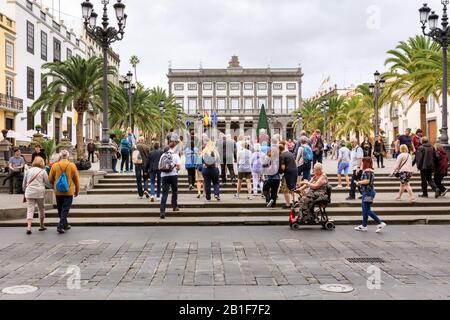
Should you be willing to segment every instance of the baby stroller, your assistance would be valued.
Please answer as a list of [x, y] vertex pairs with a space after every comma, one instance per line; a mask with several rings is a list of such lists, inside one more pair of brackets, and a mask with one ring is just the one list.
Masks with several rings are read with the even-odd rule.
[[335, 222], [330, 220], [326, 211], [327, 206], [331, 203], [332, 186], [327, 185], [326, 194], [328, 199], [320, 199], [315, 201], [309, 213], [299, 208], [297, 213], [295, 207], [291, 209], [290, 216], [290, 228], [293, 230], [299, 230], [301, 226], [316, 225], [321, 225], [322, 229], [331, 231], [336, 229]]

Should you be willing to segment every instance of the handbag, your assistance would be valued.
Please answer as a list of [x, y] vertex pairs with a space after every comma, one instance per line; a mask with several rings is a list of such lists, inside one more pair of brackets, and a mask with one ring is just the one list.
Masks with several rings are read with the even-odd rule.
[[27, 189], [30, 184], [31, 186], [31, 183], [45, 170], [41, 170], [40, 172], [36, 174], [26, 186], [24, 189], [24, 194], [22, 202], [25, 203], [27, 203], [27, 200], [25, 196], [26, 189]]
[[406, 160], [404, 162], [400, 167], [398, 171], [395, 173], [395, 177], [399, 179], [401, 178], [401, 173], [400, 173], [402, 168], [405, 166], [409, 159], [410, 155], [408, 153], [408, 156]]
[[365, 196], [364, 199], [364, 203], [372, 203], [374, 202], [374, 198], [371, 196]]

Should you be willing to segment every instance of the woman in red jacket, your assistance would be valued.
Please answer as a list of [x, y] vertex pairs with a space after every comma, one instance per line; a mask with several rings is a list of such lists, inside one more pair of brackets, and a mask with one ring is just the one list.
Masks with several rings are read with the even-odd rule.
[[444, 178], [448, 175], [449, 161], [448, 155], [440, 143], [435, 145], [436, 150], [437, 158], [436, 168], [434, 177], [436, 185], [438, 189], [437, 191], [437, 195], [439, 195], [443, 197], [447, 194], [448, 190], [443, 184], [442, 182]]

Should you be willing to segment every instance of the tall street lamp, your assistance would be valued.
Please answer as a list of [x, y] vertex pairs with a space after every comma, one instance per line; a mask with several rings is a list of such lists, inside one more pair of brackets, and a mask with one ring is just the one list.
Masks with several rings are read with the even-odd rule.
[[381, 79], [381, 75], [377, 70], [374, 74], [375, 83], [369, 85], [370, 92], [374, 95], [376, 102], [375, 123], [375, 127], [374, 134], [375, 132], [375, 137], [378, 137], [380, 133], [379, 130], [379, 99], [385, 87], [385, 80]]
[[[447, 56], [448, 46], [450, 42], [450, 30], [447, 12], [447, 5], [449, 4], [449, 0], [441, 0], [442, 6], [443, 4], [442, 28], [438, 28], [439, 16], [425, 3], [422, 8], [419, 9], [420, 17], [420, 21], [422, 25], [423, 34], [432, 38], [437, 43], [441, 45], [443, 53], [443, 61], [442, 59], [443, 69], [442, 108], [442, 127], [440, 131], [441, 134], [440, 139], [440, 143], [450, 156], [450, 149], [448, 133], [448, 83], [447, 74], [448, 70], [447, 63]], [[427, 33], [426, 28], [427, 22], [430, 30]]]
[[134, 84], [132, 84], [133, 74], [129, 71], [126, 76], [126, 80], [124, 82], [124, 88], [126, 89], [128, 96], [129, 101], [128, 102], [129, 110], [128, 123], [128, 127], [131, 128], [132, 126], [132, 96], [134, 95], [135, 91], [136, 88]]
[[103, 52], [103, 110], [102, 139], [102, 144], [100, 148], [100, 171], [112, 172], [112, 155], [113, 149], [110, 144], [109, 133], [108, 115], [109, 111], [108, 73], [108, 54], [109, 46], [114, 42], [122, 40], [124, 35], [124, 30], [126, 26], [127, 15], [125, 13], [125, 5], [119, 0], [117, 2], [114, 6], [115, 13], [118, 23], [118, 29], [109, 25], [109, 20], [107, 12], [107, 5], [109, 4], [109, 0], [102, 0], [103, 8], [102, 25], [97, 27], [96, 22], [98, 15], [93, 9], [93, 4], [86, 0], [81, 4], [82, 8], [82, 14], [86, 31], [95, 39], [101, 43]]
[[164, 142], [164, 116], [166, 109], [165, 105], [165, 101], [163, 100], [161, 100], [159, 104], [160, 113], [161, 117], [161, 147], [163, 146]]
[[297, 139], [300, 139], [301, 131], [303, 130], [302, 126], [303, 128], [303, 118], [301, 113], [298, 113], [297, 116]]

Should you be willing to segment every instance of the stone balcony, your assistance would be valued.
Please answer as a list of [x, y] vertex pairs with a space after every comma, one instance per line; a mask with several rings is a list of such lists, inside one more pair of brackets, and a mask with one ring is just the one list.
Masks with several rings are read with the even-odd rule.
[[15, 97], [8, 96], [4, 94], [0, 94], [0, 108], [17, 113], [19, 113], [23, 112], [23, 100]]

